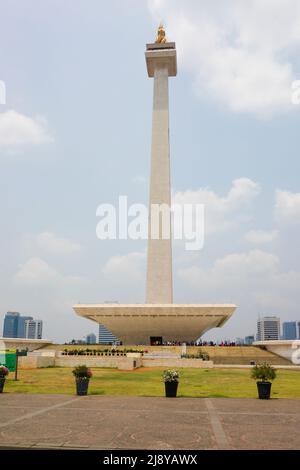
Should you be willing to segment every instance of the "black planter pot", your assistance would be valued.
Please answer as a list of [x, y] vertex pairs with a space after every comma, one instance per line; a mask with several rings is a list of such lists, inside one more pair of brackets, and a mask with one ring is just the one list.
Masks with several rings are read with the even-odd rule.
[[168, 397], [176, 397], [177, 394], [178, 382], [174, 381], [172, 382], [165, 382], [165, 396]]
[[5, 377], [0, 377], [0, 393], [2, 393], [4, 388], [5, 380], [6, 380]]
[[76, 377], [76, 389], [77, 395], [82, 396], [83, 396], [87, 395], [89, 383], [89, 379], [87, 378], [80, 378]]
[[271, 391], [271, 387], [272, 383], [270, 382], [257, 382], [257, 386], [259, 399], [270, 399]]

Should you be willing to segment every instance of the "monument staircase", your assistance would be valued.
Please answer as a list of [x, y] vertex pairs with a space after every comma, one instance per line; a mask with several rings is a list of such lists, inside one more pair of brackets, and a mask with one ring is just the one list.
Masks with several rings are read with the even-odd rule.
[[181, 356], [181, 354], [179, 353], [161, 350], [155, 351], [154, 352], [153, 350], [143, 354], [144, 358], [149, 359], [173, 359], [179, 359]]

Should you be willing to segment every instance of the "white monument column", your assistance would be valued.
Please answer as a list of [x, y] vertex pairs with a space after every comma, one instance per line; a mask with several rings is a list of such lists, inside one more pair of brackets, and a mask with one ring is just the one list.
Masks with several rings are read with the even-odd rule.
[[[228, 320], [237, 307], [231, 304], [173, 304], [172, 281], [172, 251], [171, 228], [169, 223], [166, 234], [161, 230], [153, 235], [158, 235], [158, 239], [149, 238], [148, 245], [147, 288], [145, 304], [78, 304], [72, 307], [78, 315], [103, 325], [126, 345], [152, 344], [158, 342], [180, 341], [182, 343], [194, 341], [211, 328], [220, 327]], [[175, 43], [166, 42], [164, 27], [160, 25], [155, 44], [147, 44], [146, 57], [148, 76], [154, 78], [153, 118], [151, 162], [150, 197], [150, 205], [164, 205], [170, 211], [166, 222], [170, 222], [171, 189], [170, 184], [169, 125], [168, 81], [170, 76], [176, 76], [177, 72]], [[149, 230], [150, 234], [156, 227], [150, 218]]]
[[[176, 76], [177, 72], [176, 54], [175, 43], [159, 42], [165, 38], [164, 29], [160, 27], [156, 44], [147, 44], [146, 57], [148, 76], [154, 78], [153, 112], [152, 131], [151, 166], [149, 208], [149, 232], [148, 245], [146, 299], [146, 304], [171, 304], [173, 300], [172, 275], [172, 248], [171, 225], [171, 211], [170, 157], [169, 142], [169, 111], [168, 82], [169, 76]], [[159, 229], [156, 233], [155, 213], [150, 211], [153, 205], [160, 205], [165, 215], [163, 226], [161, 214], [159, 220]]]

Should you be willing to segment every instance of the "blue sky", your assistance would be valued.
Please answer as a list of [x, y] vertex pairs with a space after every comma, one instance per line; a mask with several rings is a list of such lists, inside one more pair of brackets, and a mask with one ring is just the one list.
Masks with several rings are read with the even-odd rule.
[[218, 1], [142, 0], [81, 1], [29, 0], [4, 2], [0, 0], [1, 19], [0, 44], [0, 79], [6, 83], [6, 105], [0, 105], [0, 207], [1, 211], [0, 320], [7, 310], [16, 310], [44, 320], [44, 335], [60, 342], [98, 330], [96, 325], [77, 317], [71, 307], [79, 301], [89, 303], [117, 299], [121, 302], [144, 302], [146, 243], [129, 241], [99, 241], [96, 237], [96, 207], [103, 202], [116, 203], [119, 195], [127, 195], [131, 202], [147, 202], [151, 133], [152, 81], [147, 76], [144, 56], [145, 44], [154, 40], [156, 28], [161, 19], [165, 22], [169, 39], [176, 41], [178, 56], [178, 76], [170, 82], [170, 124], [173, 200], [205, 203], [206, 229], [204, 250], [193, 253], [185, 252], [181, 243], [174, 244], [174, 268], [175, 302], [233, 302], [239, 305], [237, 312], [224, 328], [211, 331], [207, 336], [214, 339], [244, 336], [255, 332], [258, 315], [275, 314], [286, 320], [299, 320], [299, 229], [300, 225], [299, 140], [300, 106], [291, 104], [292, 82], [300, 79], [300, 4], [295, 0], [228, 1], [222, 5]]

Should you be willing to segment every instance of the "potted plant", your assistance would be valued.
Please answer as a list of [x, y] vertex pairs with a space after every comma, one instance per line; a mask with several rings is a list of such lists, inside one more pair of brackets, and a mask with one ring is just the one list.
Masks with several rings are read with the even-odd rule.
[[175, 370], [172, 370], [168, 369], [163, 372], [163, 378], [165, 385], [165, 396], [168, 397], [176, 397], [179, 380], [179, 372]]
[[198, 357], [204, 361], [209, 361], [210, 359], [210, 357], [208, 353], [200, 350], [198, 354]]
[[76, 389], [77, 395], [78, 395], [82, 396], [87, 395], [89, 383], [90, 378], [92, 377], [92, 373], [90, 369], [85, 365], [79, 365], [74, 368], [72, 372], [75, 377], [76, 385]]
[[251, 377], [257, 381], [257, 386], [259, 399], [269, 399], [271, 394], [271, 385], [273, 384], [270, 382], [276, 378], [276, 370], [270, 365], [266, 363], [258, 364], [254, 366], [251, 372]]
[[4, 392], [3, 391], [4, 386], [6, 378], [6, 377], [9, 373], [9, 369], [6, 367], [2, 365], [0, 365], [0, 393]]

